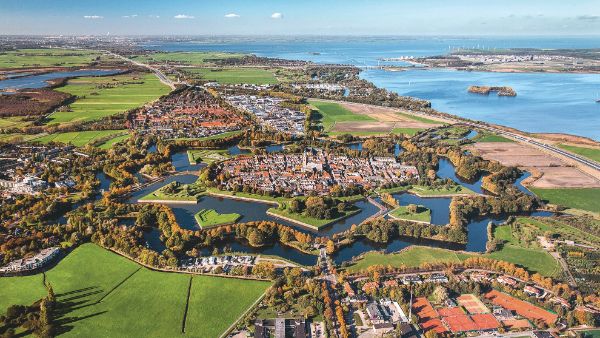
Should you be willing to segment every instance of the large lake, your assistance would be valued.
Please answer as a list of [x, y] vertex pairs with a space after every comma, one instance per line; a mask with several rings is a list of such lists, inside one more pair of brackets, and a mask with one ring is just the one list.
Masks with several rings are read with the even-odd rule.
[[[377, 85], [401, 94], [430, 100], [435, 109], [465, 117], [504, 125], [531, 132], [556, 132], [576, 134], [600, 140], [600, 104], [595, 102], [600, 96], [600, 75], [582, 74], [514, 73], [466, 72], [437, 69], [394, 72], [379, 70], [365, 70], [361, 76]], [[300, 38], [261, 39], [257, 38], [225, 38], [184, 42], [151, 42], [144, 46], [151, 49], [171, 51], [223, 51], [252, 53], [262, 56], [312, 61], [320, 63], [340, 63], [361, 66], [378, 64], [378, 59], [405, 56], [427, 56], [445, 54], [458, 48], [508, 48], [512, 47], [545, 48], [600, 48], [600, 41], [596, 38], [467, 38], [437, 37], [417, 38], [387, 37], [337, 38], [306, 37]], [[518, 93], [517, 97], [482, 96], [466, 93], [469, 85], [504, 85], [513, 87]]]

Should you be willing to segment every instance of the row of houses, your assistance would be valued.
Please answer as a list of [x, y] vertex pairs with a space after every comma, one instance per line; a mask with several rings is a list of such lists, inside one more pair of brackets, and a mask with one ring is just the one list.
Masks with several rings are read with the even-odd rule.
[[60, 252], [60, 248], [56, 247], [51, 247], [42, 250], [34, 256], [28, 258], [24, 258], [13, 261], [7, 264], [6, 266], [0, 267], [0, 274], [7, 274], [20, 273], [39, 269], [43, 267], [51, 262], [58, 256]]
[[268, 129], [297, 136], [303, 135], [306, 116], [303, 112], [285, 107], [281, 104], [286, 100], [276, 97], [249, 95], [232, 95], [224, 97], [230, 104], [255, 116], [260, 125]]

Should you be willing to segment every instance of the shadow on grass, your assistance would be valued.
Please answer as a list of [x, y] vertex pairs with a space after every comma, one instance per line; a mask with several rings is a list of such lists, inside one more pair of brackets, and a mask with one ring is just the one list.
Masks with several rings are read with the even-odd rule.
[[62, 293], [57, 299], [55, 307], [52, 313], [54, 318], [54, 323], [56, 331], [55, 334], [58, 335], [71, 331], [74, 327], [73, 323], [90, 318], [101, 315], [108, 311], [102, 311], [80, 316], [75, 314], [82, 309], [96, 305], [98, 303], [94, 296], [103, 293], [103, 290], [97, 286], [91, 286], [89, 287], [83, 288]]

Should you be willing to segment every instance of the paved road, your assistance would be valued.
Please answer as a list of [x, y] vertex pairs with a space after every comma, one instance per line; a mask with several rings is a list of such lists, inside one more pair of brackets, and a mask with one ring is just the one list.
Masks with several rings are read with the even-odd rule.
[[131, 63], [137, 66], [143, 67], [153, 72], [161, 82], [168, 86], [172, 89], [175, 89], [177, 84], [180, 84], [180, 82], [175, 82], [170, 79], [163, 73], [157, 68], [150, 65], [133, 60], [121, 55], [108, 51], [102, 51], [107, 54]]

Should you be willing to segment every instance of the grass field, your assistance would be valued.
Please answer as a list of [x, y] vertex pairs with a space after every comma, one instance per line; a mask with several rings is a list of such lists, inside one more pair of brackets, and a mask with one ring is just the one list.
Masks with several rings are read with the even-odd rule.
[[480, 132], [477, 136], [473, 138], [473, 141], [480, 142], [514, 142], [514, 141], [499, 135], [494, 134], [486, 132]]
[[193, 68], [191, 69], [186, 69], [187, 72], [192, 74], [194, 77], [198, 77], [204, 80], [213, 81], [224, 84], [255, 84], [259, 85], [268, 84], [276, 84], [279, 82], [272, 71], [266, 69], [252, 68]]
[[15, 142], [28, 141], [36, 138], [39, 137], [39, 134], [26, 134], [16, 133], [13, 133], [9, 134], [0, 134], [0, 142]]
[[69, 80], [67, 85], [56, 89], [57, 90], [69, 93], [78, 97], [76, 101], [70, 105], [72, 111], [56, 112], [49, 116], [49, 124], [59, 123], [80, 122], [93, 120], [123, 112], [140, 106], [147, 102], [152, 101], [168, 93], [170, 89], [162, 83], [152, 74], [126, 74], [122, 75], [99, 77], [83, 77]]
[[421, 222], [425, 222], [430, 223], [431, 221], [431, 211], [423, 206], [419, 206], [417, 212], [413, 213], [409, 212], [407, 206], [400, 206], [391, 211], [389, 215], [395, 218], [405, 220], [409, 220]]
[[244, 56], [244, 54], [236, 53], [214, 52], [161, 52], [145, 55], [132, 57], [132, 59], [142, 62], [161, 62], [170, 61], [184, 63], [194, 65], [203, 65], [210, 62], [212, 60], [218, 59], [239, 58]]
[[52, 142], [70, 144], [79, 147], [87, 145], [95, 140], [111, 136], [114, 136], [109, 140], [102, 144], [101, 148], [108, 144], [108, 149], [113, 144], [130, 136], [128, 134], [123, 136], [123, 134], [128, 132], [125, 130], [103, 130], [101, 131], [89, 131], [73, 132], [49, 134], [32, 140], [34, 142], [45, 144]]
[[310, 100], [309, 103], [313, 106], [319, 111], [322, 116], [321, 121], [323, 127], [325, 131], [329, 131], [333, 126], [337, 122], [349, 122], [364, 121], [375, 122], [378, 121], [368, 116], [354, 113], [347, 109], [336, 103], [327, 102], [315, 100]]
[[440, 122], [420, 116], [410, 114], [399, 112], [397, 114], [406, 118], [409, 119], [425, 123], [432, 124], [440, 124]]
[[151, 200], [174, 201], [191, 201], [196, 202], [200, 196], [204, 193], [205, 189], [204, 187], [194, 184], [182, 184], [177, 191], [171, 193], [166, 191], [166, 188], [170, 186], [170, 184], [162, 187], [140, 198], [140, 200]]
[[116, 144], [129, 138], [130, 136], [129, 134], [125, 134], [123, 135], [114, 137], [104, 143], [99, 146], [100, 149], [104, 149], [104, 150], [112, 148], [112, 146]]
[[8, 51], [0, 53], [0, 68], [14, 68], [37, 67], [47, 67], [51, 66], [68, 67], [87, 65], [93, 61], [97, 57], [102, 54], [94, 51], [88, 51], [61, 49], [22, 49], [15, 51]]
[[187, 151], [188, 157], [190, 164], [196, 164], [202, 162], [207, 163], [205, 164], [210, 164], [217, 161], [222, 161], [231, 157], [228, 154], [227, 150], [218, 150], [196, 149], [191, 149]]
[[579, 331], [583, 336], [581, 337], [586, 338], [600, 338], [600, 329], [594, 329], [596, 330]]
[[393, 134], [402, 134], [410, 136], [412, 136], [425, 129], [419, 128], [393, 128], [391, 132]]
[[600, 162], [600, 149], [594, 148], [590, 148], [574, 146], [562, 144], [557, 145], [561, 148], [574, 153], [588, 158], [595, 161]]
[[354, 272], [363, 270], [372, 265], [380, 265], [398, 267], [404, 266], [407, 267], [417, 267], [426, 262], [434, 264], [445, 262], [453, 262], [457, 263], [469, 257], [469, 255], [449, 250], [436, 248], [417, 246], [412, 246], [400, 252], [392, 254], [386, 254], [379, 252], [370, 252], [365, 254], [363, 259], [359, 260], [357, 263], [349, 267], [347, 271]]
[[[52, 284], [57, 296], [59, 309], [64, 311], [57, 320], [65, 323], [57, 329], [67, 337], [117, 337], [126, 332], [128, 337], [170, 337], [177, 336], [200, 337], [217, 337], [243, 313], [270, 285], [266, 282], [232, 279], [157, 272], [146, 269], [124, 258], [92, 244], [85, 244], [75, 250], [55, 267], [47, 273], [47, 280]], [[0, 302], [3, 310], [12, 303], [29, 304], [46, 294], [42, 284], [42, 274], [26, 277], [8, 277], [0, 278], [1, 295]], [[185, 334], [181, 331], [190, 277], [192, 284]]]
[[219, 214], [216, 210], [212, 209], [202, 209], [194, 215], [196, 221], [201, 228], [208, 228], [217, 226], [227, 224], [235, 223], [242, 215], [236, 213], [224, 214]]
[[550, 203], [564, 206], [572, 208], [586, 210], [594, 212], [600, 212], [600, 188], [572, 188], [550, 189], [545, 189], [530, 187], [529, 189], [542, 199]]
[[32, 123], [29, 121], [25, 121], [24, 122], [23, 117], [20, 117], [16, 116], [18, 117], [4, 117], [0, 118], [0, 129], [5, 128], [21, 128], [27, 126]]

